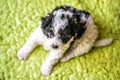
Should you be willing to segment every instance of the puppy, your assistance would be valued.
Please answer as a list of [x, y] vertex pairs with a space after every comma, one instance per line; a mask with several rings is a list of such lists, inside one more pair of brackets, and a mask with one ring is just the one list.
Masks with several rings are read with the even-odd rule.
[[109, 45], [112, 41], [112, 39], [106, 39], [98, 41], [96, 41], [96, 40], [98, 36], [98, 31], [96, 25], [95, 25], [91, 16], [90, 13], [89, 13], [85, 11], [76, 9], [70, 6], [64, 5], [65, 6], [60, 6], [56, 8], [50, 13], [46, 16], [42, 18], [38, 28], [34, 31], [20, 50], [19, 50], [17, 55], [20, 60], [25, 60], [34, 48], [39, 45], [43, 45], [44, 49], [49, 50], [50, 52], [47, 58], [44, 63], [43, 62], [40, 72], [41, 70], [42, 75], [46, 76], [50, 74], [52, 70], [54, 65], [60, 61], [63, 62], [67, 61], [74, 57], [79, 56], [82, 54], [87, 53], [93, 47], [97, 47]]

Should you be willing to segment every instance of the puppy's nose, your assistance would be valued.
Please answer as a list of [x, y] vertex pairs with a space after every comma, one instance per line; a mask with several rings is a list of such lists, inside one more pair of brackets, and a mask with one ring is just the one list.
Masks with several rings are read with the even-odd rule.
[[52, 45], [52, 48], [56, 49], [60, 46], [57, 45]]

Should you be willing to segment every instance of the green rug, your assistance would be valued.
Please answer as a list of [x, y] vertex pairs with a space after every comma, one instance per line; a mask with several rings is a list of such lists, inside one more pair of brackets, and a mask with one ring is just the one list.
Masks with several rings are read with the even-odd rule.
[[[120, 80], [120, 0], [0, 0], [0, 80]], [[18, 60], [17, 56], [17, 52], [22, 46], [25, 42], [26, 40], [29, 36], [35, 29], [37, 27], [41, 17], [44, 16], [51, 11], [57, 6], [61, 5], [65, 5], [64, 4], [73, 6], [74, 7], [78, 9], [81, 9], [89, 11], [93, 17], [96, 24], [97, 25], [100, 32], [99, 37], [99, 39], [111, 37], [115, 39], [113, 43], [110, 46], [98, 48], [94, 48], [88, 53], [64, 63], [58, 63], [53, 70], [52, 74], [51, 75], [47, 77], [43, 77], [40, 73], [40, 68], [42, 63], [48, 55], [48, 51], [44, 50], [42, 46], [39, 46], [34, 50], [26, 61], [22, 61]]]

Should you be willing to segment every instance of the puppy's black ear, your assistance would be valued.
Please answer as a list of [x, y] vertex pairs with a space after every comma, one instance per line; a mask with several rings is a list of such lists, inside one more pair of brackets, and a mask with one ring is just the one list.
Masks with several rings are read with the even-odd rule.
[[50, 13], [46, 16], [41, 18], [42, 23], [40, 24], [42, 25], [41, 28], [44, 29], [49, 25], [50, 25], [51, 21], [52, 22], [53, 15], [54, 14]]
[[72, 9], [71, 13], [72, 11], [74, 13], [73, 16], [69, 21], [73, 34], [75, 37], [75, 38], [79, 38], [81, 35], [82, 37], [82, 35], [85, 31], [86, 30], [86, 26], [85, 25], [87, 20], [90, 15], [89, 13], [85, 11], [81, 11], [76, 9]]

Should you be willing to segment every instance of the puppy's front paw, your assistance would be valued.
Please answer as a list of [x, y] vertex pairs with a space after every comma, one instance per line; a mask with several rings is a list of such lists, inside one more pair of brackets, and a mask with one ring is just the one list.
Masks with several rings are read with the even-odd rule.
[[41, 70], [40, 70], [43, 76], [48, 76], [51, 72], [53, 67], [54, 66], [50, 65], [44, 63], [41, 68]]
[[26, 60], [27, 56], [28, 58], [28, 53], [26, 53], [26, 50], [22, 49], [20, 49], [17, 54], [18, 59], [21, 60]]

